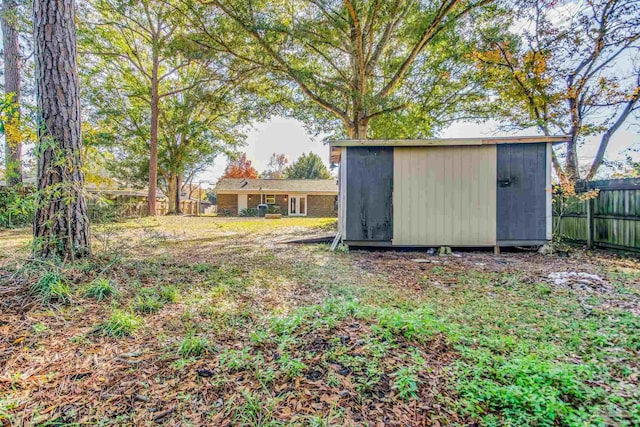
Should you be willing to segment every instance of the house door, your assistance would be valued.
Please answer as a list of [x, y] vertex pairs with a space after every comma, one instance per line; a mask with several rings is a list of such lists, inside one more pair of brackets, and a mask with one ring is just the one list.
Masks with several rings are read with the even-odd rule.
[[248, 207], [248, 195], [246, 194], [238, 194], [238, 215], [243, 211], [247, 209]]
[[289, 213], [288, 211], [289, 216], [307, 216], [307, 204], [306, 195], [290, 195], [289, 198]]

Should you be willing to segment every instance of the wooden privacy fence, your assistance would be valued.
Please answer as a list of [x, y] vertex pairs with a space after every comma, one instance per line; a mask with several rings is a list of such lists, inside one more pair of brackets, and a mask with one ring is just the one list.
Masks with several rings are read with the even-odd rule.
[[565, 210], [560, 218], [559, 214], [559, 199], [554, 200], [554, 230], [555, 234], [567, 240], [585, 244], [589, 247], [598, 247], [632, 251], [640, 251], [640, 178], [593, 181], [576, 185], [576, 192], [580, 193], [595, 189], [601, 190], [597, 197], [587, 201], [578, 202]]

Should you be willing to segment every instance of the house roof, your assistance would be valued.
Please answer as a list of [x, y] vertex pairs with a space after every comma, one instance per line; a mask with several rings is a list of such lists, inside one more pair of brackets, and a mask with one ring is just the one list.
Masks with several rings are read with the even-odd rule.
[[330, 161], [333, 163], [339, 163], [342, 147], [375, 147], [373, 146], [408, 147], [439, 146], [461, 146], [484, 145], [512, 144], [535, 143], [563, 143], [569, 141], [570, 136], [515, 136], [513, 137], [464, 138], [442, 138], [420, 139], [399, 139], [377, 140], [331, 140], [327, 141], [330, 146]]
[[337, 180], [333, 179], [270, 179], [222, 178], [217, 183], [215, 189], [218, 193], [223, 192], [232, 193], [265, 192], [289, 192], [312, 193], [332, 193], [337, 194], [338, 190]]

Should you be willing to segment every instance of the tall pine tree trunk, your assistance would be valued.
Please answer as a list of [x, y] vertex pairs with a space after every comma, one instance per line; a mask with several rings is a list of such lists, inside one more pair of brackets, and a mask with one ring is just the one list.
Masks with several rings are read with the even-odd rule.
[[13, 106], [9, 109], [5, 126], [5, 172], [7, 185], [11, 187], [22, 183], [22, 152], [21, 135], [19, 131], [20, 113], [21, 78], [20, 79], [21, 61], [17, 23], [18, 19], [15, 0], [4, 0], [0, 17], [0, 23], [3, 35], [4, 67], [5, 94], [12, 97]]
[[153, 66], [151, 80], [151, 113], [150, 136], [149, 178], [148, 187], [148, 214], [151, 216], [156, 216], [156, 207], [158, 167], [158, 136], [159, 114], [159, 60], [156, 48], [154, 46], [153, 57]]
[[34, 220], [34, 256], [71, 260], [91, 255], [90, 233], [86, 202], [83, 192], [84, 181], [81, 157], [81, 127], [75, 20], [75, 0], [34, 0], [33, 4], [36, 92], [38, 111], [38, 203]]

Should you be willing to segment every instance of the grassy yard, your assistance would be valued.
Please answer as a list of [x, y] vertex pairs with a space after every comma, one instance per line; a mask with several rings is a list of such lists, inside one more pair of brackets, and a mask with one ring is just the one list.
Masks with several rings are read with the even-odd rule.
[[[565, 258], [517, 251], [496, 257], [491, 252], [462, 252], [456, 256], [438, 257], [419, 252], [330, 252], [327, 245], [300, 245], [284, 243], [290, 239], [331, 233], [336, 220], [318, 219], [249, 220], [204, 218], [160, 218], [94, 227], [95, 258], [62, 267], [28, 261], [29, 230], [0, 231], [0, 425], [69, 425], [292, 426], [452, 426], [640, 426], [639, 366], [640, 356], [640, 264], [634, 260], [606, 254], [575, 251]], [[563, 272], [587, 273], [594, 276], [551, 276]]]

